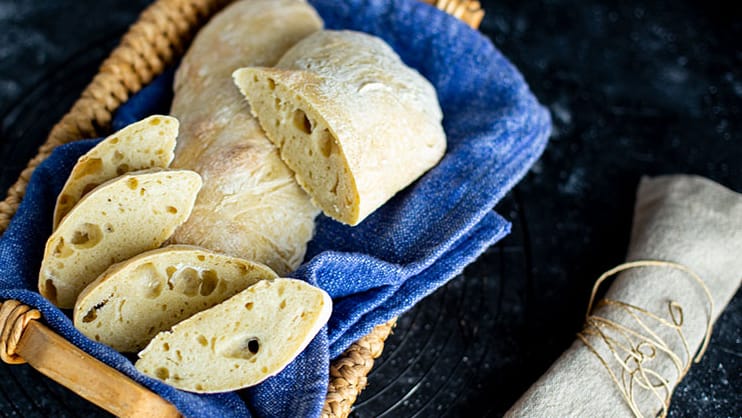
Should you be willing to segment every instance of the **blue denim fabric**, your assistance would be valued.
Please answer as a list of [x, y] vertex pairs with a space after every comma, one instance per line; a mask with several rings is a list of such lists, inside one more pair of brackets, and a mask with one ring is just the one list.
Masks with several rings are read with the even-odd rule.
[[[277, 417], [318, 416], [323, 404], [329, 377], [329, 362], [375, 326], [399, 315], [452, 278], [490, 246], [508, 233], [511, 225], [491, 209], [524, 174], [543, 151], [550, 129], [550, 115], [534, 98], [520, 74], [486, 38], [459, 21], [416, 0], [345, 0], [312, 0], [328, 27], [361, 30], [384, 38], [408, 64], [416, 68], [436, 86], [444, 115], [444, 125], [448, 138], [448, 150], [442, 162], [356, 227], [347, 227], [320, 215], [316, 235], [309, 245], [305, 264], [290, 275], [323, 288], [334, 298], [334, 309], [329, 323], [302, 354], [281, 373], [246, 391], [213, 395], [198, 395], [181, 392], [137, 372], [128, 358], [79, 334], [73, 327], [68, 314], [51, 305], [35, 291], [44, 244], [51, 231], [51, 220], [55, 199], [76, 159], [96, 143], [94, 139], [61, 146], [35, 170], [25, 197], [7, 232], [0, 239], [0, 299], [16, 299], [41, 310], [48, 325], [74, 344], [160, 394], [187, 416], [266, 416]], [[118, 112], [113, 124], [116, 129], [155, 112], [166, 112], [171, 96], [172, 71], [167, 72], [126, 103]]]

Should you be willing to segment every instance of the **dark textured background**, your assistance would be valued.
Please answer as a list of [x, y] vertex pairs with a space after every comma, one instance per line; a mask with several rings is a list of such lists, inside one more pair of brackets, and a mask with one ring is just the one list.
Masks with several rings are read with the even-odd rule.
[[[404, 315], [369, 378], [369, 386], [357, 403], [355, 416], [500, 416], [570, 343], [580, 327], [592, 283], [601, 272], [623, 261], [629, 237], [635, 189], [641, 174], [692, 173], [704, 175], [742, 192], [742, 15], [732, 7], [712, 1], [661, 0], [648, 5], [637, 2], [543, 0], [527, 3], [510, 0], [482, 2], [488, 13], [481, 28], [522, 71], [537, 96], [553, 112], [554, 132], [548, 150], [526, 178], [496, 209], [514, 223], [513, 234], [487, 252], [460, 277]], [[19, 1], [0, 0], [0, 197], [96, 71], [97, 67], [148, 1], [53, 0]], [[738, 417], [742, 412], [742, 297], [737, 295], [718, 322], [707, 354], [676, 390], [670, 415], [674, 417]], [[0, 416], [93, 416], [105, 414], [26, 366], [0, 365]]]

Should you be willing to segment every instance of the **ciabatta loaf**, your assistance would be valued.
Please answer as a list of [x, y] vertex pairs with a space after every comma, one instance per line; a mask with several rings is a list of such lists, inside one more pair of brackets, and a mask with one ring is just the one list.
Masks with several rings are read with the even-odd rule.
[[146, 252], [110, 267], [97, 279], [87, 286], [77, 299], [74, 310], [74, 325], [85, 335], [122, 352], [135, 352], [143, 349], [157, 333], [167, 330], [180, 321], [223, 301], [263, 279], [273, 279], [278, 276], [265, 265], [228, 256], [192, 246], [174, 245]]
[[446, 140], [441, 123], [442, 115], [433, 86], [418, 72], [406, 66], [392, 49], [379, 38], [357, 32], [345, 31], [319, 31], [299, 42], [284, 55], [274, 68], [253, 68], [241, 69], [234, 73], [234, 78], [268, 136], [280, 150], [281, 157], [296, 174], [297, 180], [326, 215], [346, 224], [355, 225], [438, 162], [445, 152]]
[[148, 250], [159, 247], [189, 215], [202, 182], [198, 174], [189, 170], [136, 171], [116, 178], [99, 186], [82, 198], [63, 220], [47, 241], [39, 278], [39, 290], [42, 295], [61, 308], [72, 308], [79, 293], [111, 265]]
[[180, 119], [181, 125], [173, 167], [192, 169], [202, 174], [204, 185], [191, 216], [174, 234], [173, 242], [196, 245], [266, 264], [282, 275], [296, 268], [301, 262], [314, 230], [314, 219], [319, 212], [293, 178], [293, 174], [281, 160], [275, 148], [251, 114], [247, 104], [231, 80], [231, 72], [243, 65], [274, 65], [284, 52], [300, 39], [321, 28], [322, 22], [312, 7], [302, 0], [244, 0], [233, 3], [213, 18], [197, 35], [176, 73], [174, 98], [171, 113]]
[[84, 195], [102, 183], [128, 172], [154, 168], [167, 168], [174, 156], [175, 143], [178, 132], [178, 120], [172, 117], [159, 115], [154, 115], [132, 124], [109, 136], [85, 154], [79, 158], [61, 192], [58, 197], [54, 213], [53, 226], [55, 230], [61, 220]]
[[224, 302], [198, 314], [174, 326], [172, 330], [158, 334], [140, 354], [135, 367], [142, 372], [180, 389], [202, 393], [226, 392], [254, 385], [278, 373], [296, 357], [309, 343], [330, 317], [332, 300], [323, 290], [291, 278], [261, 281]]

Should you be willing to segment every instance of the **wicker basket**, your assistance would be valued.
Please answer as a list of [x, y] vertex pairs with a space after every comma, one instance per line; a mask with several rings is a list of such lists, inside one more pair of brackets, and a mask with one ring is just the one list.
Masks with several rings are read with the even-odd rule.
[[[4, 232], [23, 198], [27, 184], [35, 168], [59, 145], [80, 139], [102, 136], [108, 132], [113, 112], [131, 96], [162, 72], [182, 54], [197, 30], [216, 12], [228, 4], [229, 0], [157, 0], [143, 12], [102, 65], [99, 71], [67, 114], [52, 129], [48, 138], [8, 191], [6, 199], [0, 203], [0, 235]], [[9, 364], [28, 363], [47, 376], [71, 389], [86, 399], [118, 416], [176, 417], [181, 415], [171, 404], [119, 372], [85, 353], [39, 322], [41, 313], [13, 300], [0, 303], [0, 359]], [[384, 344], [394, 325], [393, 321], [377, 327], [369, 334], [359, 340], [331, 364], [328, 391], [323, 413], [323, 417], [346, 417], [361, 390], [366, 386], [366, 376], [383, 350]], [[424, 0], [477, 28], [485, 14], [477, 0]]]

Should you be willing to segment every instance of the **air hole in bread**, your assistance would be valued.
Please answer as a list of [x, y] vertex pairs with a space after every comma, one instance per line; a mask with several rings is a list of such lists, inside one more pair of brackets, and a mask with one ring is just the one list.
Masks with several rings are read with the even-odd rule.
[[249, 311], [253, 309], [254, 305], [254, 303], [252, 302], [247, 302], [249, 303], [245, 304], [245, 308]]
[[125, 305], [126, 301], [125, 299], [122, 299], [119, 304], [118, 307], [118, 317], [119, 321], [123, 321], [124, 315], [123, 309]]
[[54, 249], [53, 253], [54, 257], [60, 258], [64, 258], [68, 257], [75, 252], [65, 244], [63, 237], [60, 237]]
[[97, 319], [97, 313], [95, 309], [90, 309], [83, 318], [82, 321], [85, 323], [89, 323]]
[[200, 391], [204, 389], [202, 385], [200, 384], [196, 384], [195, 387], [196, 390]]
[[137, 189], [138, 185], [138, 180], [135, 178], [132, 178], [128, 179], [127, 183], [126, 183], [129, 188], [133, 190]]
[[77, 228], [73, 234], [72, 238], [70, 239], [70, 243], [77, 248], [85, 249], [94, 247], [102, 240], [103, 234], [100, 227], [98, 225], [90, 223], [84, 223]]
[[129, 165], [124, 163], [117, 166], [116, 173], [120, 176], [130, 171], [130, 169]]
[[337, 190], [339, 183], [339, 177], [337, 176], [336, 175], [334, 183], [330, 190], [330, 193], [337, 195]]
[[85, 323], [89, 323], [93, 321], [97, 318], [97, 311], [101, 309], [108, 303], [110, 298], [112, 295], [110, 296], [94, 306], [86, 313], [82, 320]]
[[203, 296], [208, 296], [212, 294], [216, 288], [219, 280], [217, 273], [213, 270], [206, 270], [202, 272], [201, 277], [200, 294]]
[[181, 351], [180, 350], [176, 350], [175, 353], [178, 360], [178, 361], [182, 361], [183, 360]]
[[178, 291], [185, 295], [190, 297], [194, 296], [198, 293], [200, 281], [198, 272], [190, 267], [187, 267], [180, 271], [177, 278], [176, 283], [176, 287]]
[[155, 370], [155, 375], [158, 379], [162, 380], [166, 380], [170, 377], [170, 373], [168, 369], [164, 367], [160, 367]]
[[152, 118], [149, 123], [154, 126], [159, 125], [161, 121], [160, 120], [159, 118]]
[[79, 170], [75, 172], [74, 178], [77, 179], [90, 175], [99, 173], [102, 170], [103, 164], [102, 160], [99, 158], [87, 158], [79, 164]]
[[[53, 283], [52, 279], [46, 279], [44, 286], [40, 288], [40, 290], [44, 296], [48, 299], [53, 303], [56, 304], [57, 300], [57, 289]], [[57, 277], [58, 275], [57, 271], [49, 268], [48, 275], [52, 277]]]
[[253, 338], [247, 341], [247, 348], [250, 353], [254, 355], [255, 354], [257, 354], [260, 348], [260, 343], [258, 339], [257, 338]]
[[145, 188], [141, 188], [139, 192], [140, 197], [141, 196], [144, 196], [146, 192], [146, 189]]
[[276, 85], [275, 81], [271, 78], [268, 78], [267, 80], [268, 86], [270, 90], [274, 90], [276, 86]]
[[317, 136], [316, 142], [319, 149], [322, 155], [327, 158], [335, 152], [334, 148], [336, 147], [335, 140], [331, 133], [327, 129], [323, 129]]
[[168, 351], [170, 350], [170, 346], [167, 342], [163, 344], [163, 350], [167, 352]]
[[281, 284], [278, 288], [278, 296], [282, 296], [284, 294], [285, 290], [285, 285]]
[[112, 158], [114, 162], [116, 162], [120, 161], [124, 158], [124, 154], [117, 150], [115, 151], [114, 152]]
[[153, 263], [146, 263], [136, 268], [132, 275], [135, 277], [139, 277], [140, 283], [140, 287], [144, 292], [144, 297], [150, 299], [154, 299], [160, 296], [163, 286], [163, 279]]
[[117, 144], [119, 142], [119, 138], [117, 137], [113, 137], [115, 138], [112, 138], [108, 141], [112, 144]]
[[166, 208], [166, 212], [172, 214], [176, 214], [178, 213], [178, 209], [172, 206], [167, 206]]
[[199, 255], [198, 254], [197, 259], [202, 262], [206, 260], [204, 259], [207, 258], [203, 255]]
[[294, 125], [297, 129], [306, 134], [311, 134], [313, 130], [312, 124], [305, 112], [300, 109], [294, 110], [293, 121]]
[[206, 347], [208, 345], [208, 341], [205, 336], [201, 335], [200, 334], [197, 338], [198, 343], [202, 346]]
[[279, 309], [281, 309], [281, 310], [285, 309], [286, 305], [286, 301], [285, 299], [281, 301], [279, 305]]
[[228, 345], [226, 350], [223, 351], [223, 357], [239, 359], [250, 360], [260, 351], [261, 345], [259, 338], [252, 336], [245, 337], [239, 337], [235, 339]]

